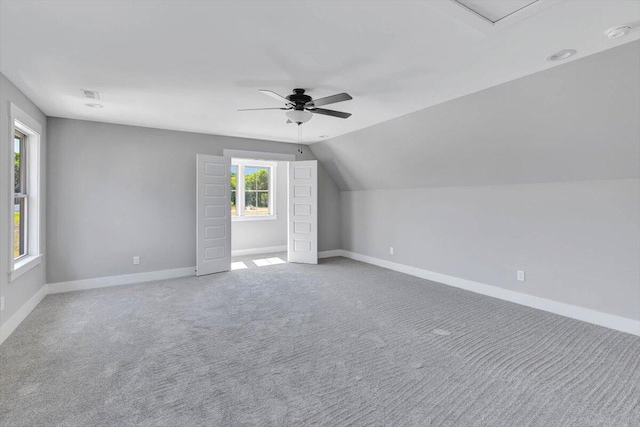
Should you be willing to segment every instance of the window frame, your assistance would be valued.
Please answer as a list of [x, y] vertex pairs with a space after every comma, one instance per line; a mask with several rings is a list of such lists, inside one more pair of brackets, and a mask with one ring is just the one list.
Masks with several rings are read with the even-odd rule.
[[[29, 166], [29, 162], [27, 148], [27, 136], [16, 127], [14, 130], [14, 148], [13, 152], [15, 157], [15, 139], [20, 139], [20, 193], [15, 193], [15, 172], [14, 174], [13, 193], [14, 207], [17, 199], [23, 199], [23, 209], [21, 212], [21, 221], [22, 227], [20, 239], [25, 251], [13, 259], [14, 263], [28, 255], [29, 213], [29, 202], [28, 198], [29, 188], [28, 184], [27, 173]], [[12, 231], [12, 254], [15, 243], [13, 240], [13, 228]], [[14, 211], [10, 220], [13, 225], [13, 220]]]
[[9, 123], [10, 135], [14, 136], [17, 130], [24, 135], [25, 166], [20, 173], [24, 173], [24, 182], [26, 193], [26, 210], [25, 227], [27, 231], [25, 238], [25, 254], [17, 259], [13, 257], [14, 238], [13, 229], [14, 224], [13, 219], [15, 195], [14, 158], [14, 140], [7, 148], [7, 166], [10, 171], [9, 188], [7, 203], [9, 236], [7, 243], [8, 247], [8, 282], [12, 282], [41, 263], [43, 257], [41, 239], [41, 227], [43, 223], [41, 207], [41, 181], [42, 177], [41, 164], [41, 135], [43, 135], [43, 126], [37, 121], [14, 104], [9, 102]]
[[[277, 161], [271, 161], [231, 157], [231, 166], [237, 167], [236, 184], [236, 215], [231, 215], [232, 221], [248, 221], [273, 220], [277, 219], [276, 198], [276, 179]], [[269, 215], [245, 215], [245, 168], [247, 167], [270, 168], [268, 196], [269, 200]]]

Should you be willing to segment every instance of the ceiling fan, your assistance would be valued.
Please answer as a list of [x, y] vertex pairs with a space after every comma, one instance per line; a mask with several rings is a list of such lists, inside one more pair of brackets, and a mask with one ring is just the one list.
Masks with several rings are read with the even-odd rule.
[[304, 89], [293, 89], [293, 94], [284, 97], [270, 90], [258, 90], [262, 93], [284, 103], [285, 107], [267, 108], [241, 109], [237, 111], [275, 110], [284, 110], [288, 119], [287, 123], [295, 123], [300, 125], [310, 120], [314, 114], [320, 114], [345, 119], [351, 116], [351, 113], [344, 112], [326, 109], [317, 107], [353, 99], [349, 94], [343, 93], [321, 98], [315, 100], [310, 96], [306, 94]]

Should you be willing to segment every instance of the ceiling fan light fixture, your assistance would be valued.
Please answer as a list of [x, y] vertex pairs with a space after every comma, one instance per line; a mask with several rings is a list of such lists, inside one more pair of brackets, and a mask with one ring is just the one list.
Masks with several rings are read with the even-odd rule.
[[302, 124], [308, 122], [313, 116], [313, 114], [307, 111], [301, 110], [292, 110], [285, 113], [288, 119], [295, 123], [300, 124]]

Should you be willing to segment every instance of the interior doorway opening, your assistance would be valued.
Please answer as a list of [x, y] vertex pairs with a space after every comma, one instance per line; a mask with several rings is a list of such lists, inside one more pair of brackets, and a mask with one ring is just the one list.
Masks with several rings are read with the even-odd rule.
[[[260, 256], [251, 260], [251, 266], [262, 267], [289, 262], [317, 264], [318, 247], [317, 220], [318, 189], [317, 176], [317, 160], [296, 161], [294, 155], [224, 150], [224, 156], [197, 154], [196, 159], [197, 166], [196, 229], [196, 276], [232, 270], [232, 257]], [[250, 268], [236, 259], [234, 269]]]
[[287, 262], [287, 187], [289, 160], [267, 160], [256, 158], [231, 157], [230, 178], [231, 252], [232, 256], [231, 269], [260, 268]]

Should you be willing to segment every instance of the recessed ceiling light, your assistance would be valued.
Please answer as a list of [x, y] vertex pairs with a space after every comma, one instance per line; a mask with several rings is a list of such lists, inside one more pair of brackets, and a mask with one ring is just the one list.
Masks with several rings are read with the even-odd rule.
[[631, 28], [631, 27], [627, 26], [623, 26], [621, 27], [615, 28], [607, 31], [606, 34], [609, 39], [616, 39], [625, 36], [630, 32]]
[[85, 106], [92, 108], [103, 108], [103, 105], [95, 103], [86, 103]]
[[100, 99], [99, 97], [99, 93], [96, 91], [82, 89], [85, 98], [92, 99]]
[[328, 135], [321, 135], [318, 137], [323, 138], [327, 138], [330, 136]]
[[577, 53], [576, 50], [570, 49], [566, 49], [558, 52], [552, 55], [547, 58], [548, 61], [558, 61], [567, 59], [573, 56]]

